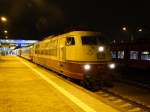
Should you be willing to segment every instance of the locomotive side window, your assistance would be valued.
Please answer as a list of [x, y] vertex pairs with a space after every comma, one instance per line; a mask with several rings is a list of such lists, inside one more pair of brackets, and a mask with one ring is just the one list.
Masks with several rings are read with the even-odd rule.
[[75, 45], [75, 42], [74, 37], [67, 37], [66, 40], [66, 44], [67, 46], [71, 45]]
[[82, 36], [81, 38], [83, 46], [84, 45], [97, 45], [98, 43], [97, 37], [89, 36]]
[[137, 60], [138, 60], [138, 52], [136, 51], [130, 51], [130, 59]]
[[150, 60], [150, 52], [146, 51], [142, 51], [144, 52], [141, 52], [141, 60]]

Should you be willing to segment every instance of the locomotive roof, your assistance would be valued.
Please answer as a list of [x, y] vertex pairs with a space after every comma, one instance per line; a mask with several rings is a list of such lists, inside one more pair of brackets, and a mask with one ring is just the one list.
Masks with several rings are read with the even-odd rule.
[[101, 35], [101, 32], [91, 31], [72, 31], [62, 34], [57, 34], [51, 35], [45, 38], [44, 40], [56, 37], [58, 36], [69, 35], [82, 34], [83, 35], [90, 34], [91, 35], [92, 34], [97, 35]]

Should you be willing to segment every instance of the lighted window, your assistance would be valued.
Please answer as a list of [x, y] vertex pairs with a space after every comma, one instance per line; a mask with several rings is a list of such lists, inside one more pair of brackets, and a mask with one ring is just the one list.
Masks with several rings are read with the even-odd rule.
[[113, 59], [116, 59], [117, 57], [117, 52], [116, 51], [112, 51], [111, 54]]
[[69, 45], [67, 46], [71, 45], [75, 45], [75, 42], [74, 37], [67, 37], [66, 41], [66, 45]]
[[137, 60], [138, 58], [138, 52], [136, 51], [130, 51], [130, 59]]
[[141, 52], [141, 60], [150, 60], [150, 52], [148, 51], [145, 51]]
[[124, 51], [118, 51], [118, 59], [124, 59]]

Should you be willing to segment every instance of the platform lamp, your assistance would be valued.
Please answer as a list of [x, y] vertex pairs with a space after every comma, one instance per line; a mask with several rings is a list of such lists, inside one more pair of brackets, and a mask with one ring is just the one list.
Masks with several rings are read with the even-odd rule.
[[6, 30], [4, 30], [5, 38], [7, 39], [8, 38], [7, 33], [8, 35], [8, 31]]
[[[124, 26], [123, 28], [122, 26], [122, 30], [125, 31], [129, 32], [130, 34], [130, 41], [133, 42], [134, 41], [134, 37], [133, 32], [130, 32], [126, 29], [128, 28]], [[143, 30], [142, 28], [139, 28], [135, 31], [140, 32], [144, 31]]]
[[[0, 18], [2, 23], [6, 23], [7, 22], [7, 18], [5, 16], [1, 16]], [[7, 33], [8, 35], [8, 31], [6, 30], [4, 30], [4, 35], [6, 40], [8, 38]]]
[[2, 23], [3, 22], [7, 22], [7, 18], [3, 16], [1, 18]]

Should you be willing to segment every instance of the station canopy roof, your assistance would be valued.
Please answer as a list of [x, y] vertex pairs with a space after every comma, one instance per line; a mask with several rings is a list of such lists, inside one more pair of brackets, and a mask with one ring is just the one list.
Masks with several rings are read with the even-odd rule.
[[5, 44], [9, 45], [13, 45], [21, 47], [27, 46], [35, 43], [39, 41], [37, 40], [24, 40], [10, 39], [0, 39], [0, 45], [2, 46], [3, 45], [7, 45]]

